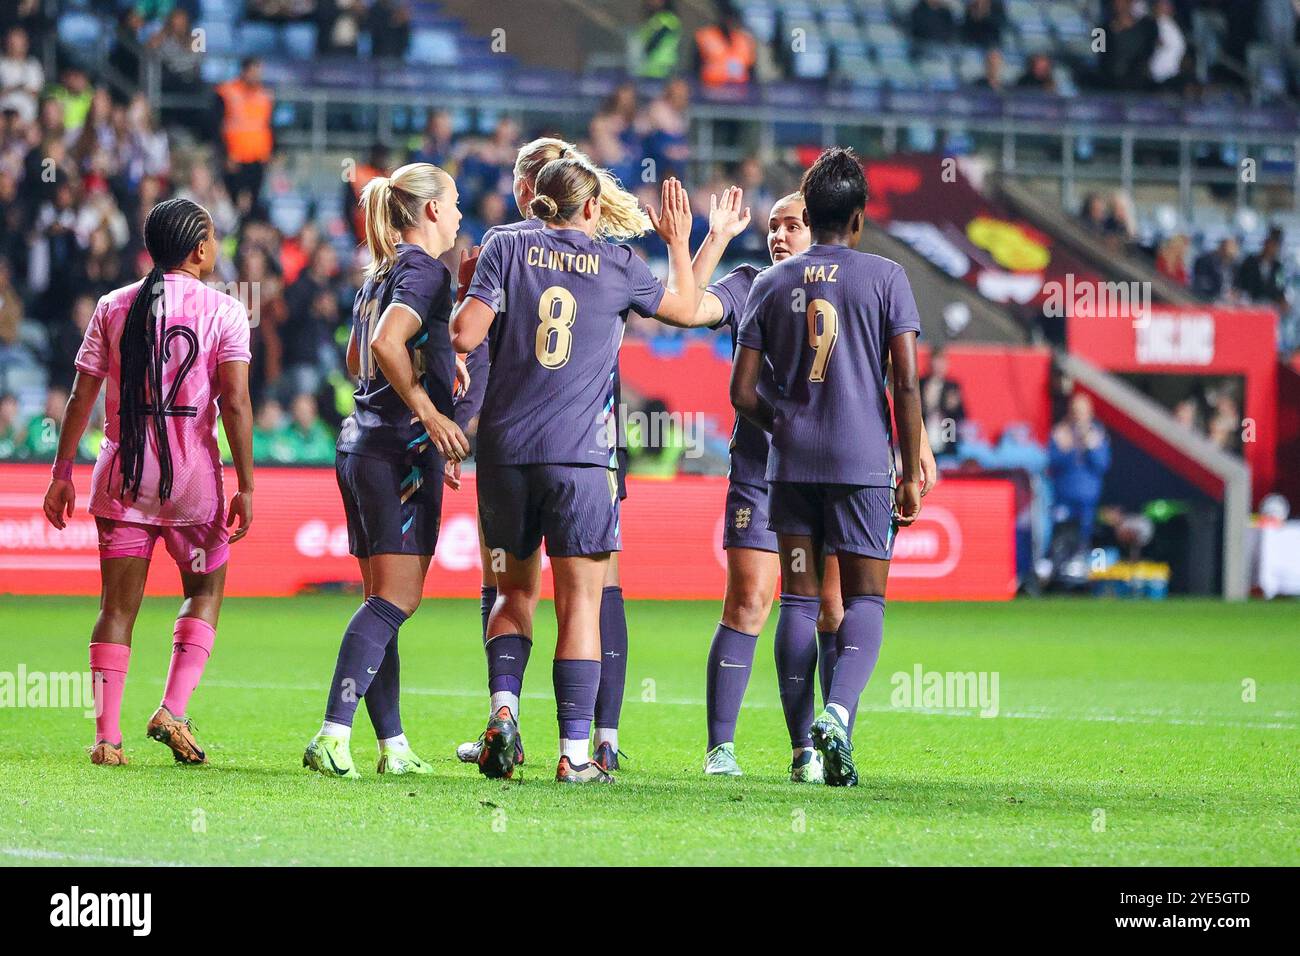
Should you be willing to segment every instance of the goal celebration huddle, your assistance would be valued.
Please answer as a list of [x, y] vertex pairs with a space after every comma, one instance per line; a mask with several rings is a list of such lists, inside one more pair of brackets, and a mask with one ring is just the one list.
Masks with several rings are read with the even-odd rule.
[[[773, 654], [791, 750], [790, 781], [854, 786], [854, 717], [884, 641], [886, 587], [895, 535], [916, 520], [937, 473], [922, 420], [917, 364], [920, 319], [907, 278], [897, 262], [857, 251], [868, 194], [862, 168], [851, 149], [826, 149], [806, 172], [799, 189], [766, 209], [769, 262], [748, 263], [711, 282], [729, 242], [749, 227], [751, 215], [737, 186], [711, 198], [708, 235], [692, 253], [690, 197], [677, 179], [663, 181], [658, 209], [646, 208], [572, 144], [544, 137], [521, 146], [514, 166], [514, 193], [522, 221], [492, 228], [453, 273], [442, 261], [461, 229], [456, 182], [440, 167], [415, 162], [369, 181], [360, 195], [369, 265], [353, 306], [346, 367], [355, 384], [355, 408], [337, 437], [336, 476], [364, 597], [341, 633], [319, 727], [303, 727], [305, 769], [354, 781], [364, 774], [349, 745], [362, 702], [379, 742], [379, 774], [432, 774], [402, 722], [399, 637], [417, 615], [440, 529], [443, 494], [459, 492], [472, 421], [483, 579], [481, 599], [487, 711], [485, 725], [466, 729], [456, 757], [488, 778], [510, 778], [536, 752], [543, 719], [519, 712], [532, 646], [545, 552], [553, 579], [557, 637], [551, 669], [557, 727], [556, 782], [612, 784], [620, 767], [619, 725], [628, 659], [639, 637], [626, 618], [618, 568], [627, 460], [619, 433], [619, 352], [629, 311], [677, 328], [729, 328], [732, 344], [731, 402], [735, 409], [725, 510], [726, 587], [715, 632], [698, 636], [706, 708], [699, 718], [703, 774], [741, 776], [735, 737], [760, 635], [780, 594]], [[158, 540], [180, 568], [183, 593], [163, 695], [145, 730], [186, 765], [208, 762], [191, 720], [191, 702], [216, 643], [227, 568], [253, 523], [252, 413], [249, 397], [249, 315], [241, 302], [204, 284], [216, 264], [218, 235], [208, 211], [187, 199], [155, 205], [143, 222], [150, 274], [101, 298], [81, 344], [44, 511], [60, 530], [78, 505], [71, 463], [101, 391], [106, 389], [106, 427], [88, 498], [98, 531], [102, 592], [88, 650], [96, 702], [92, 763], [126, 765], [122, 707], [135, 622]], [[661, 282], [626, 241], [654, 230], [668, 249], [668, 278]], [[227, 437], [238, 487], [226, 489], [217, 440], [218, 419]]]

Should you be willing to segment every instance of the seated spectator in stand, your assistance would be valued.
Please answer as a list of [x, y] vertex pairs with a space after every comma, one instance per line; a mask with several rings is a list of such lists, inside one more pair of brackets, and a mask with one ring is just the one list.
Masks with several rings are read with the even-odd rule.
[[19, 407], [16, 397], [11, 394], [1, 394], [0, 399], [0, 461], [18, 459], [22, 449], [22, 431], [18, 421]]
[[51, 385], [70, 390], [75, 372], [75, 360], [96, 307], [97, 297], [83, 293], [77, 295], [74, 301], [70, 319], [59, 322], [50, 332], [48, 378]]
[[1237, 272], [1238, 246], [1235, 237], [1227, 236], [1222, 239], [1214, 250], [1208, 251], [1197, 257], [1193, 265], [1191, 287], [1194, 294], [1209, 302], [1231, 301], [1235, 299], [1234, 284]]
[[5, 35], [3, 53], [0, 57], [0, 111], [13, 110], [26, 124], [36, 120], [38, 100], [44, 84], [44, 72], [37, 58], [31, 55], [29, 36], [23, 28], [14, 26]]
[[975, 83], [975, 87], [1001, 93], [1006, 90], [1003, 74], [1004, 58], [1001, 50], [995, 47], [989, 47], [985, 53], [984, 76]]
[[406, 0], [374, 0], [367, 16], [367, 29], [370, 34], [372, 47], [371, 54], [374, 59], [402, 60], [408, 51], [411, 34], [411, 12]]
[[922, 413], [930, 439], [931, 447], [935, 456], [956, 452], [960, 429], [967, 418], [961, 386], [957, 381], [948, 378], [949, 365], [946, 350], [939, 346], [932, 353], [928, 375], [921, 380]]
[[49, 91], [48, 95], [63, 104], [65, 127], [71, 135], [82, 128], [89, 114], [94, 93], [91, 88], [86, 72], [76, 65], [68, 65], [61, 71], [59, 84]]
[[949, 43], [957, 39], [958, 25], [954, 13], [947, 0], [919, 0], [911, 13], [911, 32], [914, 39], [921, 43]]
[[283, 407], [275, 398], [268, 398], [262, 403], [257, 412], [252, 430], [253, 454], [255, 462], [276, 462], [285, 463], [292, 460], [292, 451], [288, 442], [282, 436], [286, 423]]
[[748, 84], [757, 58], [757, 43], [745, 26], [732, 0], [716, 0], [717, 20], [696, 30], [694, 37], [698, 78], [703, 86], [718, 87], [736, 84]]
[[1097, 77], [1100, 85], [1108, 89], [1133, 91], [1148, 89], [1151, 85], [1150, 61], [1157, 46], [1157, 24], [1150, 16], [1140, 15], [1133, 0], [1112, 0], [1112, 16], [1104, 25], [1105, 48], [1098, 53]]
[[1094, 418], [1092, 399], [1084, 393], [1078, 392], [1071, 397], [1066, 418], [1053, 427], [1050, 439], [1048, 472], [1053, 484], [1053, 495], [1056, 522], [1074, 521], [1078, 528], [1077, 552], [1086, 552], [1091, 546], [1093, 526], [1105, 476], [1110, 466], [1111, 458], [1108, 438], [1104, 429]]
[[[163, 93], [195, 97], [205, 89], [200, 71], [203, 54], [195, 50], [189, 13], [183, 7], [176, 7], [168, 14], [163, 27], [148, 41], [148, 47], [156, 52], [162, 66], [161, 88]], [[210, 131], [211, 122], [205, 111], [196, 110], [191, 106], [184, 107], [177, 105], [163, 111], [164, 125], [178, 124], [185, 125], [205, 138]]]
[[657, 166], [659, 179], [672, 175], [683, 177], [688, 173], [687, 164], [690, 158], [689, 124], [690, 86], [684, 78], [678, 77], [666, 82], [660, 95], [650, 102], [645, 111], [644, 120], [646, 131], [642, 144], [646, 156], [654, 160]]
[[412, 152], [409, 162], [422, 162], [446, 168], [451, 162], [454, 136], [454, 128], [452, 114], [447, 109], [436, 109], [429, 114], [424, 131], [418, 145]]
[[357, 46], [362, 27], [362, 21], [365, 11], [362, 0], [318, 0], [316, 7], [317, 34], [316, 51], [318, 56], [356, 57], [358, 52]]
[[1152, 12], [1156, 30], [1155, 47], [1149, 63], [1149, 70], [1152, 83], [1159, 88], [1177, 91], [1182, 85], [1184, 60], [1188, 47], [1183, 31], [1176, 18], [1175, 5], [1172, 0], [1156, 0]]
[[58, 444], [59, 428], [68, 398], [68, 391], [58, 386], [48, 389], [44, 411], [30, 418], [26, 425], [22, 456], [40, 461], [53, 460]]
[[139, 82], [141, 75], [141, 65], [138, 50], [141, 32], [145, 25], [145, 18], [136, 6], [129, 6], [119, 14], [108, 58], [108, 64], [115, 72], [130, 82]]
[[1057, 86], [1053, 62], [1049, 56], [1041, 52], [1030, 57], [1027, 68], [1015, 85], [1018, 89], [1035, 91], [1056, 94]]
[[966, 43], [988, 49], [999, 47], [1002, 41], [1002, 33], [1006, 23], [1006, 13], [1002, 0], [967, 0], [961, 31], [961, 39]]
[[1182, 286], [1187, 286], [1189, 279], [1187, 265], [1188, 239], [1185, 235], [1177, 234], [1165, 239], [1158, 248], [1155, 262], [1157, 272]]
[[675, 0], [643, 0], [643, 17], [629, 41], [629, 61], [632, 65], [632, 74], [640, 78], [651, 79], [665, 79], [677, 72], [682, 25], [675, 8]]
[[1249, 302], [1284, 306], [1287, 300], [1287, 288], [1285, 272], [1281, 258], [1284, 234], [1280, 227], [1271, 228], [1260, 252], [1249, 256], [1242, 262], [1235, 279], [1235, 287]]
[[289, 443], [293, 461], [300, 464], [315, 464], [320, 465], [333, 463], [336, 455], [336, 437], [320, 418], [316, 398], [312, 395], [303, 393], [294, 397], [291, 406], [291, 420], [282, 433]]

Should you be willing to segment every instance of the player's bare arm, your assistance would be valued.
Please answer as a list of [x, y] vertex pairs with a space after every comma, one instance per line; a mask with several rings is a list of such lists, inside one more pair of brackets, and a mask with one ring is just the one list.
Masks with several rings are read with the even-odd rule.
[[450, 325], [452, 345], [458, 354], [467, 354], [483, 342], [496, 315], [495, 311], [480, 299], [473, 297], [467, 297], [460, 303], [450, 321]]
[[249, 390], [249, 362], [229, 361], [220, 364], [217, 369], [220, 394], [221, 420], [230, 447], [238, 483], [238, 490], [230, 501], [226, 522], [228, 527], [238, 521], [238, 528], [231, 534], [230, 541], [235, 543], [247, 534], [253, 518], [253, 495], [254, 487], [252, 441], [253, 410]]
[[717, 296], [706, 290], [730, 241], [748, 229], [751, 218], [751, 210], [743, 205], [743, 189], [733, 185], [724, 190], [721, 200], [715, 193], [710, 198], [709, 232], [692, 259], [692, 275], [701, 296], [696, 315], [696, 326], [712, 327], [721, 321], [724, 315], [723, 305]]
[[920, 388], [917, 370], [916, 335], [913, 331], [893, 336], [889, 344], [892, 372], [894, 403], [894, 414], [902, 462], [902, 469], [896, 491], [896, 511], [899, 526], [907, 526], [913, 523], [920, 514], [923, 477], [921, 465], [922, 445], [925, 440], [922, 421]]
[[773, 427], [773, 412], [771, 406], [761, 398], [758, 392], [758, 381], [763, 355], [757, 350], [741, 346], [736, 349], [730, 383], [730, 393], [731, 401], [737, 412], [769, 434]]
[[[687, 192], [678, 179], [670, 178], [663, 183], [660, 210], [657, 215], [652, 208], [647, 210], [655, 230], [668, 247], [669, 269], [667, 288], [655, 317], [664, 324], [686, 328], [704, 324], [696, 317], [700, 293], [693, 279], [689, 242], [692, 217]], [[684, 283], [680, 280], [687, 275], [692, 278]]]
[[386, 309], [381, 317], [370, 346], [373, 355], [385, 377], [416, 418], [421, 422], [435, 447], [447, 459], [462, 460], [469, 455], [469, 444], [458, 425], [438, 411], [429, 396], [421, 386], [415, 373], [407, 343], [419, 330], [420, 322], [415, 313], [405, 306], [393, 304]]
[[73, 513], [75, 505], [75, 490], [69, 470], [64, 472], [62, 463], [75, 460], [77, 449], [105, 379], [77, 371], [65, 409], [56, 456], [55, 476], [51, 480], [44, 501], [44, 513], [54, 527], [61, 530], [66, 527], [66, 521]]

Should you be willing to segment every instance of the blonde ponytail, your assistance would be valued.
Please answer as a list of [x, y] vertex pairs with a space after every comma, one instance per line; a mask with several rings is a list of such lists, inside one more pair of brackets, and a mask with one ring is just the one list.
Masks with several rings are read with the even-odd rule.
[[397, 168], [390, 177], [374, 177], [363, 189], [360, 200], [365, 216], [365, 241], [372, 259], [365, 272], [367, 278], [378, 278], [385, 274], [397, 259], [397, 247], [402, 231], [418, 224], [428, 201], [439, 199], [445, 192], [451, 177], [438, 167], [427, 163], [413, 163]]
[[606, 169], [597, 169], [597, 175], [600, 185], [600, 215], [596, 232], [596, 238], [620, 241], [639, 237], [651, 230], [651, 222], [634, 195], [626, 191], [615, 177]]
[[[641, 236], [650, 231], [651, 224], [635, 196], [625, 190], [616, 178], [607, 170], [596, 167], [586, 155], [573, 144], [552, 137], [543, 137], [524, 144], [518, 152], [514, 170], [515, 177], [535, 186], [537, 176], [548, 163], [558, 159], [575, 159], [594, 169], [599, 180], [600, 200], [600, 215], [596, 232], [597, 238], [621, 241]], [[530, 212], [539, 219], [548, 220], [530, 206]]]
[[360, 200], [364, 212], [365, 228], [365, 242], [372, 258], [366, 270], [366, 276], [379, 276], [389, 268], [397, 255], [395, 234], [390, 213], [392, 201], [392, 185], [389, 177], [379, 176], [370, 180], [363, 189]]

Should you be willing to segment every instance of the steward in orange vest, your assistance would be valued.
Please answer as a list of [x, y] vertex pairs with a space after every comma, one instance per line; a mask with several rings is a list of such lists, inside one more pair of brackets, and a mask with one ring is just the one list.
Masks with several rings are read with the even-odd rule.
[[754, 38], [743, 26], [729, 3], [720, 3], [720, 22], [700, 28], [695, 34], [700, 82], [706, 86], [720, 86], [730, 84], [744, 84], [750, 82], [750, 72], [756, 61], [756, 44]]
[[261, 63], [255, 59], [249, 58], [242, 62], [240, 76], [221, 85], [216, 89], [224, 104], [222, 135], [228, 161], [235, 164], [265, 164], [270, 160], [273, 148], [272, 119], [274, 100], [261, 81]]

